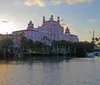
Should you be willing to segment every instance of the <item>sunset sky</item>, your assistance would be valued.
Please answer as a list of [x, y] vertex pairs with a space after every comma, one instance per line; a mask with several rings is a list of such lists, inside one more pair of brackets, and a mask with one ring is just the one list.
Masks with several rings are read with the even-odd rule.
[[92, 32], [94, 29], [95, 33], [95, 36], [100, 37], [100, 0], [0, 0], [0, 19], [1, 21], [4, 20], [8, 22], [0, 23], [0, 33], [10, 33], [15, 30], [16, 30], [26, 29], [29, 21], [32, 20], [35, 25], [35, 27], [42, 24], [42, 17], [45, 16], [47, 21], [49, 19], [51, 15], [53, 15], [56, 21], [56, 17], [59, 16], [61, 17], [59, 18], [64, 20], [60, 22], [65, 24], [64, 28], [65, 27], [68, 26], [70, 28], [71, 32], [72, 33], [78, 35], [80, 40], [83, 41], [90, 41], [92, 36]]

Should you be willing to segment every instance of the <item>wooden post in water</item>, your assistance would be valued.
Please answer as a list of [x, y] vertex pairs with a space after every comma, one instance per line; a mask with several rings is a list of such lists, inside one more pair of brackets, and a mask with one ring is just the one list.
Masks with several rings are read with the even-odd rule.
[[6, 52], [4, 47], [4, 59], [5, 61]]

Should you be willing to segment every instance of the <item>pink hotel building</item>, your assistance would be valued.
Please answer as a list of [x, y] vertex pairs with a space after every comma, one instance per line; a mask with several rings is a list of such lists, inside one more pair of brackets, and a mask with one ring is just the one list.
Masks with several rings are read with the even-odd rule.
[[42, 26], [40, 26], [37, 28], [35, 28], [33, 23], [31, 22], [33, 21], [30, 21], [26, 30], [14, 31], [12, 34], [14, 38], [15, 38], [17, 43], [21, 43], [19, 42], [20, 40], [20, 36], [18, 36], [22, 33], [24, 33], [24, 34], [27, 38], [32, 40], [35, 41], [39, 41], [44, 43], [44, 42], [49, 45], [51, 42], [51, 41], [56, 40], [58, 41], [63, 40], [75, 42], [79, 42], [79, 39], [77, 35], [75, 35], [71, 34], [69, 29], [68, 26], [65, 30], [65, 31], [64, 33], [64, 29], [61, 25], [60, 23], [60, 19], [61, 18], [57, 17], [57, 21], [56, 22], [53, 18], [53, 15], [51, 15], [50, 19], [47, 21], [46, 22], [44, 15], [43, 18]]

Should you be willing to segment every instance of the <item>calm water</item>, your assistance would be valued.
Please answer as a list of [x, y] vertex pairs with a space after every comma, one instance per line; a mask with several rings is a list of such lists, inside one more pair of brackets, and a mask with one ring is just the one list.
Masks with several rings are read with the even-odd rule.
[[49, 60], [32, 60], [23, 62], [21, 61], [17, 62], [1, 63], [0, 66], [0, 85], [100, 85], [100, 58], [96, 58], [94, 59], [90, 58], [92, 59], [73, 59], [69, 61], [64, 60], [60, 61], [56, 60], [55, 61]]

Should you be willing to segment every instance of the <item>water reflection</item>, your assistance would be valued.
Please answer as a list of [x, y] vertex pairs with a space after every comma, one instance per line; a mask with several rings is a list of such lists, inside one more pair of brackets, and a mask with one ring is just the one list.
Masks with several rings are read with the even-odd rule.
[[45, 58], [40, 59], [42, 58], [37, 59], [37, 58], [28, 59], [24, 61], [11, 62], [7, 63], [1, 63], [0, 66], [0, 85], [100, 85], [100, 70], [99, 66], [100, 64], [100, 60], [99, 58], [94, 59], [90, 58], [92, 59], [72, 59], [68, 61], [67, 61], [66, 57], [60, 58], [57, 57], [54, 59], [47, 58], [43, 57]]

